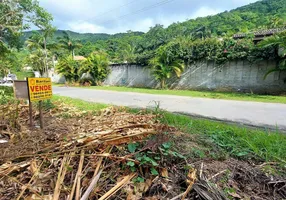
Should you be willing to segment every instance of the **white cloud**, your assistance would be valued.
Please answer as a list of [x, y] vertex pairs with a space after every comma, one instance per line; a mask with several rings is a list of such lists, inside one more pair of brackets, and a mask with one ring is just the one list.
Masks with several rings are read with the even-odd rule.
[[202, 17], [207, 16], [214, 15], [219, 13], [222, 12], [221, 10], [209, 8], [210, 7], [201, 7], [200, 9], [195, 12], [192, 16], [192, 18]]
[[104, 27], [89, 23], [88, 22], [76, 21], [77, 22], [72, 22], [68, 23], [68, 29], [76, 32], [83, 33], [102, 33], [106, 32], [106, 29]]
[[[54, 25], [61, 29], [67, 29], [78, 32], [105, 33], [111, 33], [126, 32], [127, 30], [140, 31], [148, 31], [150, 27], [156, 24], [162, 24], [166, 27], [175, 22], [181, 22], [189, 19], [217, 14], [222, 11], [233, 9], [240, 6], [257, 1], [255, 0], [176, 0], [166, 4], [150, 9], [144, 10], [144, 12], [135, 12], [143, 8], [150, 7], [155, 3], [162, 2], [162, 0], [103, 0], [40, 0], [40, 5], [47, 9], [54, 17]], [[126, 17], [120, 17], [126, 15]]]

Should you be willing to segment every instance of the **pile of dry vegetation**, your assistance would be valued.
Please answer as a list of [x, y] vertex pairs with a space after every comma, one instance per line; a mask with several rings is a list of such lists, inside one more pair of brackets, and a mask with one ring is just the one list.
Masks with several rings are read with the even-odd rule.
[[[0, 125], [0, 137], [10, 142], [0, 144], [0, 200], [17, 199], [71, 199], [154, 199], [236, 199], [282, 199], [286, 197], [286, 189], [285, 180], [278, 176], [269, 175], [261, 170], [265, 164], [255, 166], [252, 162], [239, 161], [231, 158], [221, 161], [210, 159], [196, 159], [188, 156], [188, 150], [200, 145], [197, 140], [197, 136], [185, 134], [174, 128], [160, 123], [157, 115], [144, 112], [133, 114], [121, 109], [112, 107], [101, 111], [97, 114], [82, 112], [63, 103], [45, 112], [45, 128], [42, 130], [36, 127], [32, 128], [28, 126], [28, 107], [19, 105], [17, 109], [12, 106], [1, 106], [3, 112]], [[38, 119], [38, 113], [34, 112], [34, 120]]]

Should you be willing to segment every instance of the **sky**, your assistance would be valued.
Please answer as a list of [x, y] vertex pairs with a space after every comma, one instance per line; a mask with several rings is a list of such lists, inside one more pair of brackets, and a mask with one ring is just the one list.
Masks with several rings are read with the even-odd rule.
[[62, 30], [69, 30], [82, 33], [105, 33], [112, 34], [125, 32], [129, 30], [147, 32], [150, 28], [157, 24], [161, 24], [166, 27], [173, 23], [187, 21], [185, 20], [217, 14], [224, 11], [233, 9], [256, 1], [258, 0], [39, 0], [41, 6], [54, 16], [53, 25]]

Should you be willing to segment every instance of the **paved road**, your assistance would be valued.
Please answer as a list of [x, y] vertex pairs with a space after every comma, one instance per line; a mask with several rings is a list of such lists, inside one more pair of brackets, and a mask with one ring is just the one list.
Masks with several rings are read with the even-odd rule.
[[88, 101], [116, 105], [121, 106], [138, 107], [142, 108], [151, 107], [155, 105], [154, 101], [160, 101], [160, 108], [171, 112], [175, 112], [215, 119], [219, 120], [228, 121], [255, 126], [276, 128], [276, 125], [279, 129], [286, 130], [286, 104], [248, 102], [242, 101], [222, 100], [202, 98], [185, 97], [168, 95], [158, 95], [137, 93], [108, 91], [77, 88], [53, 87], [54, 94], [70, 97], [77, 98]]

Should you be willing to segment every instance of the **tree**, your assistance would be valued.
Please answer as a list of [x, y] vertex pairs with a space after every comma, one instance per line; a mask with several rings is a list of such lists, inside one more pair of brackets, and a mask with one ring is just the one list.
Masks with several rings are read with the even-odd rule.
[[38, 71], [42, 77], [46, 71], [45, 66], [46, 65], [47, 65], [49, 69], [49, 66], [52, 66], [52, 60], [50, 59], [47, 60], [43, 59], [45, 57], [46, 53], [43, 49], [38, 49], [34, 51], [26, 58], [26, 63], [30, 66], [32, 67], [33, 71]]
[[279, 58], [277, 67], [268, 71], [265, 75], [265, 79], [270, 73], [272, 73], [276, 71], [285, 71], [286, 69], [286, 31], [281, 33], [280, 33], [268, 38], [267, 38], [258, 44], [258, 46], [262, 48], [273, 47], [275, 50]]
[[108, 75], [110, 71], [108, 67], [109, 65], [109, 61], [106, 53], [102, 52], [93, 52], [95, 53], [91, 53], [89, 57], [84, 61], [82, 66], [80, 69], [80, 74], [86, 73], [90, 75], [93, 78], [96, 85], [101, 85], [102, 83]]
[[22, 31], [29, 28], [29, 24], [33, 24], [39, 27], [43, 27], [49, 25], [51, 20], [52, 20], [52, 16], [43, 9], [39, 5], [38, 1], [34, 0], [23, 0], [19, 1], [13, 0], [0, 0], [0, 11], [1, 15], [0, 20], [0, 59], [5, 59], [11, 53], [10, 49], [14, 47], [18, 47], [19, 43], [19, 37]]
[[170, 78], [175, 73], [177, 77], [180, 77], [185, 67], [184, 63], [180, 60], [175, 60], [169, 57], [168, 52], [166, 46], [163, 46], [158, 49], [155, 57], [149, 61], [149, 64], [151, 68], [151, 71], [156, 80], [160, 80], [161, 88], [166, 88], [166, 80]]
[[[36, 56], [42, 55], [42, 57], [41, 59], [43, 60], [42, 64], [42, 68], [44, 68], [40, 70], [44, 72], [40, 74], [43, 75], [46, 73], [47, 76], [48, 74], [48, 70], [51, 66], [49, 62], [50, 62], [52, 55], [50, 53], [47, 47], [49, 47], [49, 45], [46, 44], [47, 38], [47, 33], [46, 35], [44, 31], [38, 32], [40, 31], [35, 31], [32, 35], [26, 42], [27, 47], [31, 54], [38, 55]], [[49, 59], [48, 55], [50, 55], [51, 56]], [[31, 60], [27, 60], [30, 61], [33, 63], [33, 61]], [[54, 44], [50, 45], [51, 46], [54, 46], [52, 45]], [[40, 67], [35, 67], [38, 68]], [[47, 31], [46, 29], [45, 31]], [[39, 53], [40, 52], [42, 53]], [[29, 65], [29, 62], [28, 63]]]
[[122, 48], [119, 54], [120, 54], [120, 57], [123, 62], [132, 63], [136, 62], [135, 61], [135, 47], [130, 44], [125, 44]]
[[67, 56], [69, 57], [61, 58], [59, 61], [56, 67], [56, 71], [60, 74], [65, 77], [66, 80], [70, 82], [76, 82], [79, 80], [80, 76], [79, 74], [80, 64], [79, 62], [74, 60], [72, 56]]
[[81, 43], [80, 45], [79, 41], [75, 40], [72, 38], [71, 37], [68, 32], [64, 31], [62, 37], [58, 38], [59, 40], [59, 42], [63, 48], [68, 50], [70, 53], [73, 59], [75, 55], [75, 53], [74, 52], [76, 48], [80, 48], [81, 47]]

